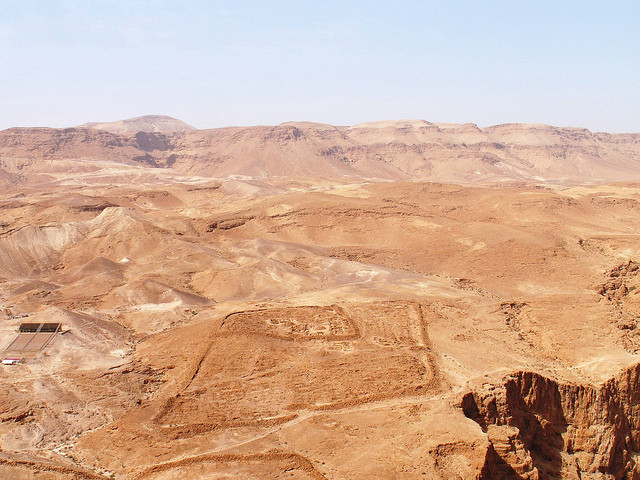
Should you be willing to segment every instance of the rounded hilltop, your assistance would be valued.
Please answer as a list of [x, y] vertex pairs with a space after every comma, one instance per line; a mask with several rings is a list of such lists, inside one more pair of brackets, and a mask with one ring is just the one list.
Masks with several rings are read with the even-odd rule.
[[110, 122], [90, 122], [78, 126], [80, 127], [93, 128], [107, 131], [113, 133], [139, 132], [138, 131], [158, 133], [169, 133], [185, 131], [196, 130], [195, 128], [178, 119], [169, 116], [159, 115], [147, 115], [138, 117]]

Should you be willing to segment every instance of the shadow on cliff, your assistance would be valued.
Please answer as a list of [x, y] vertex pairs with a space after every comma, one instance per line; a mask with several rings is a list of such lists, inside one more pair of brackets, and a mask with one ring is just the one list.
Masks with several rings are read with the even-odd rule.
[[490, 445], [487, 452], [484, 465], [477, 480], [527, 480], [515, 471], [512, 466], [507, 463], [494, 449], [493, 445]]
[[512, 405], [511, 414], [512, 418], [511, 425], [518, 428], [522, 442], [531, 455], [534, 466], [538, 468], [541, 480], [562, 475], [562, 453], [565, 449], [563, 435], [567, 430], [568, 422], [564, 413], [562, 398], [556, 382], [538, 375], [521, 375], [506, 383], [507, 404]]
[[565, 417], [561, 393], [556, 382], [529, 372], [522, 372], [506, 380], [503, 392], [503, 400], [498, 403], [496, 396], [488, 396], [483, 399], [477, 397], [472, 393], [466, 394], [462, 400], [462, 408], [465, 416], [477, 422], [485, 433], [489, 431], [489, 425], [516, 427], [517, 435], [498, 434], [494, 432], [488, 436], [492, 443], [488, 453], [481, 479], [514, 480], [529, 478], [526, 474], [537, 468], [540, 480], [559, 478], [562, 470], [562, 454], [565, 450], [563, 435], [567, 430], [568, 422]]

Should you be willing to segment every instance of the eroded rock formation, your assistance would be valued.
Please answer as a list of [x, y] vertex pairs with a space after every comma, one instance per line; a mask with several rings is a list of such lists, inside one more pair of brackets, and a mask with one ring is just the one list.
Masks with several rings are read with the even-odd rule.
[[615, 480], [640, 478], [640, 469], [637, 453], [640, 449], [640, 365], [636, 365], [601, 385], [582, 385], [557, 381], [533, 372], [522, 371], [506, 377], [504, 383], [497, 385], [485, 385], [482, 390], [467, 393], [461, 401], [464, 414], [478, 423], [491, 442], [482, 479], [512, 479], [595, 478]]

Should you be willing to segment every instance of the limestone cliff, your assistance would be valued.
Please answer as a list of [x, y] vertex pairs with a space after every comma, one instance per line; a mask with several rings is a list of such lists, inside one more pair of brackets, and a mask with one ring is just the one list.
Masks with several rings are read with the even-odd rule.
[[519, 372], [505, 378], [503, 384], [483, 387], [482, 391], [469, 392], [462, 398], [462, 408], [466, 416], [476, 421], [487, 435], [491, 443], [481, 479], [597, 479], [616, 480], [640, 478], [640, 467], [637, 454], [640, 448], [640, 365], [636, 365], [601, 385], [582, 385], [557, 381], [532, 372]]

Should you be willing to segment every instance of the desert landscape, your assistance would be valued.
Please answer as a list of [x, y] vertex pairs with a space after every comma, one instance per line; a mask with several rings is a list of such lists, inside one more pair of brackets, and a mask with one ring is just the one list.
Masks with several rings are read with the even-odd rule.
[[629, 480], [640, 476], [640, 134], [613, 134], [544, 125], [510, 124], [481, 128], [473, 124], [440, 124], [421, 120], [381, 121], [348, 126], [295, 122], [280, 125], [199, 130], [173, 118], [155, 115], [114, 122], [95, 122], [71, 128], [11, 128], [0, 132], [0, 345], [4, 358], [0, 379], [0, 478], [15, 479], [394, 479]]

